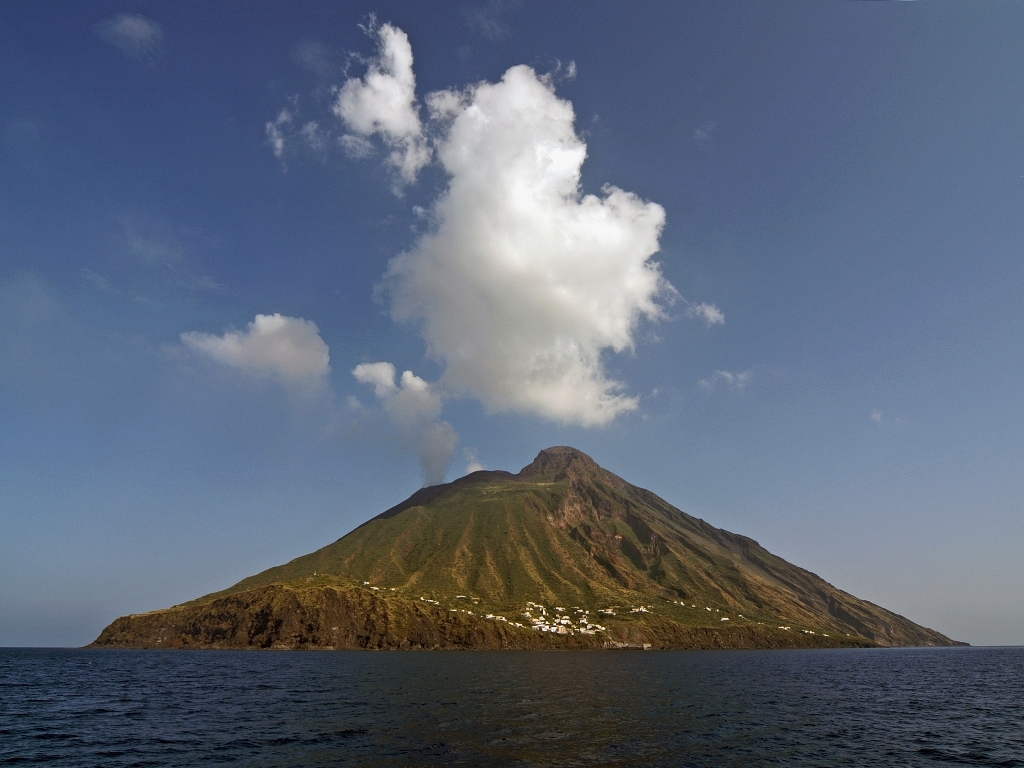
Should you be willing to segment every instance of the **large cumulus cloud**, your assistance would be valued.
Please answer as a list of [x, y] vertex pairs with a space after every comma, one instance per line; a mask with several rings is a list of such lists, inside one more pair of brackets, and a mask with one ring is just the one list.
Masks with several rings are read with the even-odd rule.
[[619, 352], [632, 348], [638, 323], [663, 315], [662, 301], [675, 293], [652, 260], [666, 216], [662, 207], [616, 187], [606, 186], [601, 195], [581, 195], [579, 178], [587, 147], [575, 132], [572, 104], [557, 97], [550, 82], [525, 65], [509, 69], [499, 83], [481, 83], [462, 92], [444, 91], [427, 97], [434, 123], [443, 127], [436, 141], [437, 157], [449, 176], [448, 186], [431, 207], [432, 228], [410, 250], [392, 259], [383, 282], [395, 320], [417, 323], [431, 354], [448, 364], [442, 382], [451, 391], [477, 397], [491, 411], [514, 411], [585, 426], [604, 424], [637, 405], [637, 399], [623, 394], [623, 384], [607, 377], [602, 364], [604, 350]]

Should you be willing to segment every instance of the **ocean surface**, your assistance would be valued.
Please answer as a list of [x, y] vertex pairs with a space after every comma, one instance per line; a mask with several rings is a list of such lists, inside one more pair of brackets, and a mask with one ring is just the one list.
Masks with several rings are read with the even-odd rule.
[[0, 765], [89, 766], [442, 766], [1024, 766], [1024, 648], [672, 652], [264, 652], [0, 649]]

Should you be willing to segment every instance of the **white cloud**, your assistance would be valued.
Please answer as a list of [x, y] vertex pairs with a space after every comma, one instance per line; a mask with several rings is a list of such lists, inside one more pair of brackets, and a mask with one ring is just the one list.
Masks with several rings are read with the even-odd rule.
[[[107, 285], [111, 288], [118, 288], [113, 292], [127, 294], [133, 301], [148, 302], [154, 300], [153, 292], [164, 289], [196, 291], [221, 291], [226, 288], [211, 276], [202, 274], [197, 253], [207, 249], [213, 240], [201, 230], [184, 231], [174, 230], [155, 220], [136, 219], [124, 221], [124, 254], [131, 268], [130, 275], [123, 276], [121, 285]], [[95, 285], [100, 286], [94, 278], [87, 278]]]
[[181, 247], [169, 238], [139, 235], [129, 227], [126, 236], [128, 252], [142, 264], [150, 268], [176, 269], [183, 260], [184, 255]]
[[123, 54], [137, 61], [154, 61], [160, 53], [163, 37], [160, 25], [140, 14], [120, 14], [95, 24], [94, 28], [101, 38], [117, 47]]
[[272, 147], [274, 154], [279, 160], [283, 159], [286, 143], [286, 131], [293, 121], [293, 116], [289, 110], [286, 108], [281, 110], [277, 117], [274, 121], [267, 122], [265, 126], [265, 132], [267, 139], [267, 143]]
[[328, 347], [321, 337], [315, 323], [303, 319], [274, 314], [256, 316], [245, 331], [229, 331], [220, 336], [199, 332], [181, 333], [181, 340], [185, 346], [223, 365], [257, 375], [275, 377], [288, 383], [309, 387], [321, 387], [330, 371]]
[[339, 73], [340, 68], [335, 62], [335, 56], [333, 51], [325, 46], [315, 41], [307, 40], [298, 44], [293, 55], [295, 61], [306, 70], [322, 78], [329, 78]]
[[717, 124], [715, 120], [706, 120], [701, 125], [694, 129], [693, 135], [695, 140], [700, 144], [707, 144], [712, 141], [713, 133]]
[[294, 153], [296, 147], [305, 147], [316, 155], [325, 156], [334, 144], [334, 136], [331, 130], [323, 127], [319, 121], [313, 120], [302, 122], [298, 102], [298, 95], [290, 99], [292, 105], [281, 110], [273, 121], [265, 123], [266, 142], [272, 149], [275, 157], [282, 162], [283, 169], [287, 172], [286, 156]]
[[387, 416], [398, 429], [405, 447], [418, 453], [425, 485], [434, 485], [444, 482], [445, 473], [451, 462], [458, 444], [458, 435], [449, 423], [439, 420], [443, 407], [441, 397], [429, 383], [407, 370], [401, 376], [396, 384], [396, 369], [390, 362], [362, 363], [351, 372], [358, 382], [374, 386], [374, 392]]
[[517, 0], [488, 0], [479, 7], [466, 6], [462, 8], [463, 17], [473, 30], [489, 41], [494, 42], [504, 39], [510, 34], [510, 29], [504, 18], [507, 11], [519, 4]]
[[743, 391], [749, 383], [753, 374], [752, 370], [747, 370], [742, 372], [736, 373], [724, 370], [717, 370], [709, 377], [699, 381], [699, 385], [703, 388], [710, 391], [722, 386], [731, 391]]
[[318, 121], [310, 121], [302, 126], [300, 133], [303, 139], [311, 150], [317, 153], [321, 153], [325, 151], [328, 141], [328, 135], [320, 127]]
[[112, 286], [106, 278], [90, 269], [84, 267], [81, 272], [85, 279], [98, 290], [105, 292], [117, 294], [121, 292]]
[[702, 319], [708, 327], [717, 324], [725, 324], [725, 315], [718, 307], [713, 304], [704, 303], [696, 304], [688, 304], [685, 314], [689, 318]]
[[374, 149], [373, 143], [364, 138], [347, 134], [339, 137], [339, 143], [346, 155], [351, 159], [362, 159], [368, 157], [373, 154]]
[[877, 423], [881, 423], [883, 420], [883, 413], [879, 410], [876, 409], [871, 411], [870, 416], [871, 420]]
[[437, 226], [389, 264], [384, 284], [395, 320], [418, 322], [431, 354], [448, 364], [442, 380], [447, 388], [479, 398], [489, 410], [536, 414], [563, 423], [599, 426], [636, 407], [638, 399], [621, 394], [622, 384], [606, 377], [601, 358], [605, 350], [620, 352], [633, 347], [635, 329], [642, 318], [657, 319], [664, 313], [659, 301], [675, 295], [651, 257], [656, 251], [665, 216], [661, 206], [609, 185], [600, 196], [579, 194], [580, 173], [587, 149], [575, 132], [572, 105], [556, 96], [549, 81], [525, 65], [510, 69], [498, 84], [482, 83], [461, 92], [440, 92], [427, 98], [433, 118], [446, 128], [437, 140], [437, 156], [450, 177], [448, 188], [434, 203], [429, 217]]
[[373, 385], [375, 395], [380, 399], [386, 399], [398, 391], [395, 381], [396, 370], [393, 364], [385, 362], [359, 364], [352, 372], [354, 376], [360, 383]]
[[370, 60], [367, 73], [361, 78], [350, 78], [340, 89], [331, 111], [355, 134], [354, 139], [380, 135], [389, 150], [388, 162], [397, 173], [403, 183], [411, 183], [419, 172], [431, 159], [431, 151], [424, 137], [416, 99], [412, 49], [406, 34], [389, 23], [380, 26], [372, 25], [368, 31], [377, 38], [377, 55]]

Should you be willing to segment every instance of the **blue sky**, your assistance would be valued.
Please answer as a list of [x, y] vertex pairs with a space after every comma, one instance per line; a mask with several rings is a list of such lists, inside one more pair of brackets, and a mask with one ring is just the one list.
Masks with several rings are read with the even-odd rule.
[[220, 3], [36, 3], [0, 7], [0, 645], [87, 644], [114, 617], [184, 601], [328, 543], [443, 473], [449, 481], [473, 466], [517, 470], [547, 445], [573, 444], [618, 474], [716, 525], [744, 534], [848, 591], [976, 645], [1024, 643], [1022, 312], [1024, 220], [1024, 7], [1005, 3], [648, 3], [641, 7], [585, 3]]

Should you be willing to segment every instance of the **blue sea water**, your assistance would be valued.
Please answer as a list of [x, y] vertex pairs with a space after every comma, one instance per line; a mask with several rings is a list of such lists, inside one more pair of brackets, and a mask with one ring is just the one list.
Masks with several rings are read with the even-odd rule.
[[1024, 766], [1024, 648], [962, 649], [664, 652], [271, 652], [0, 649], [0, 765], [95, 766], [441, 766]]

